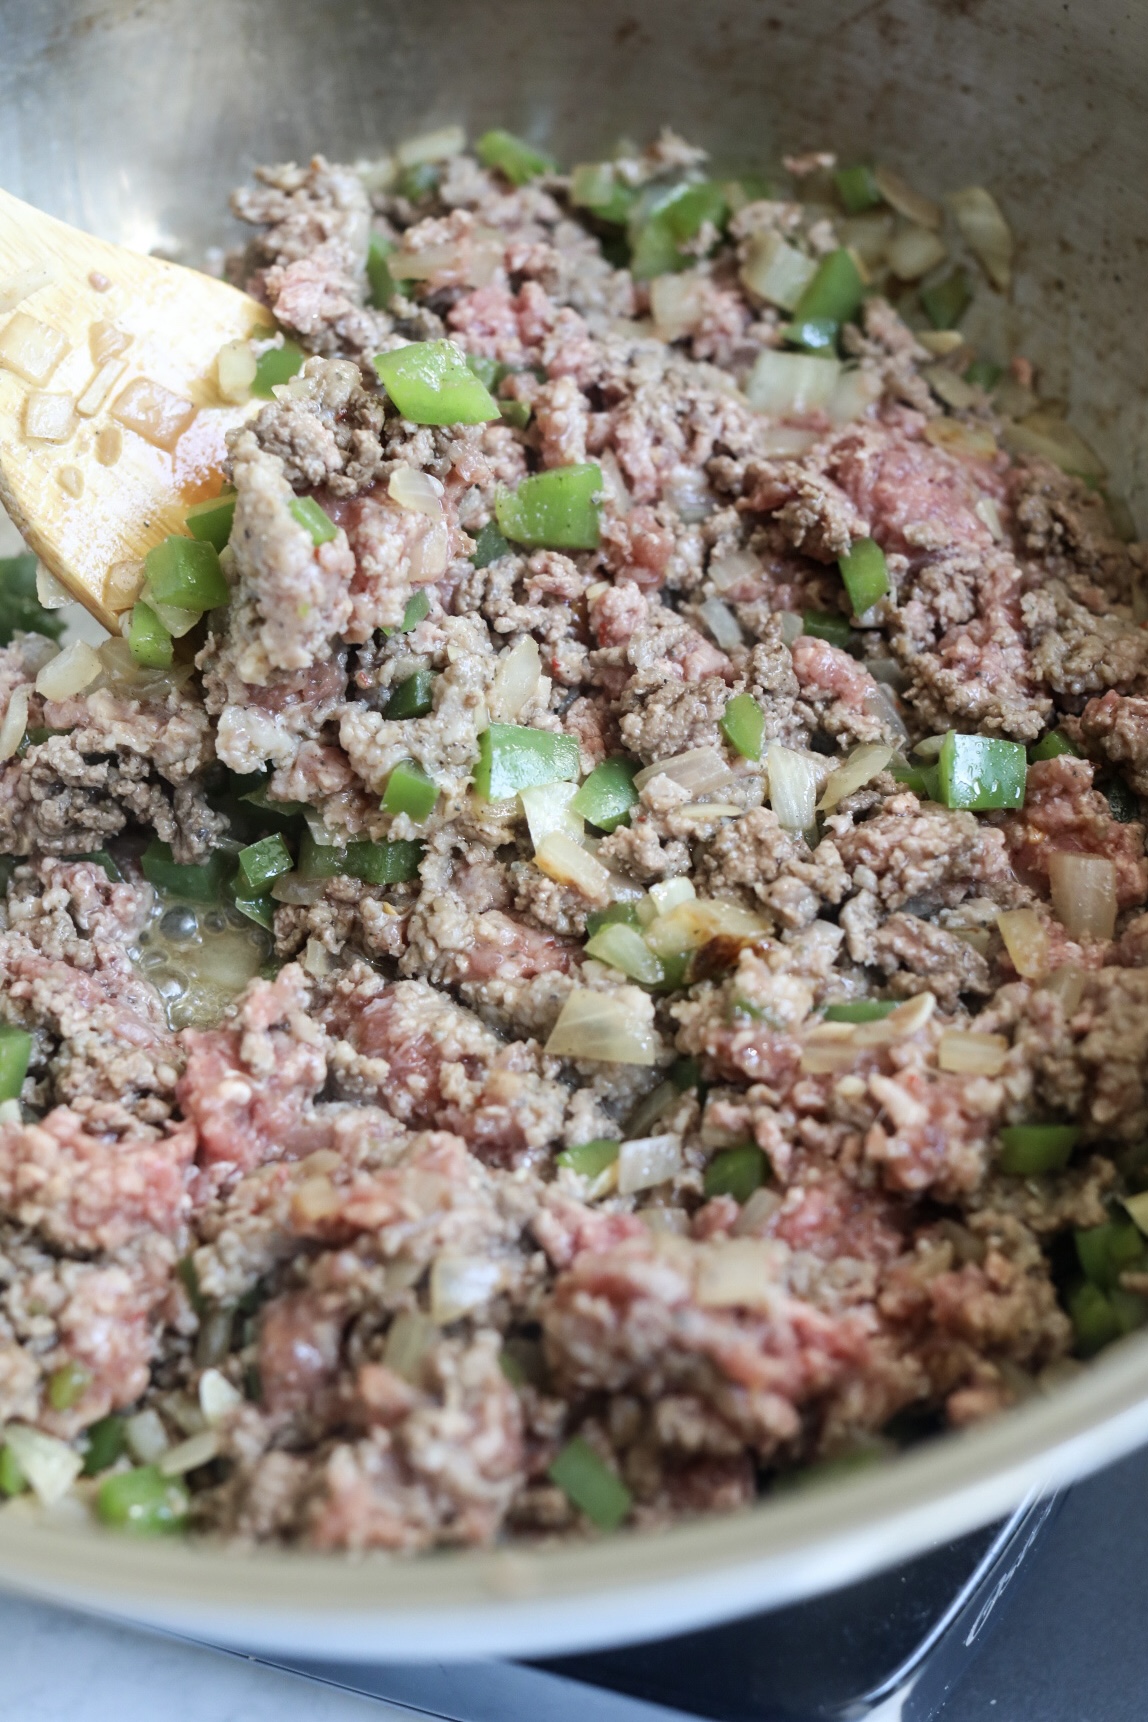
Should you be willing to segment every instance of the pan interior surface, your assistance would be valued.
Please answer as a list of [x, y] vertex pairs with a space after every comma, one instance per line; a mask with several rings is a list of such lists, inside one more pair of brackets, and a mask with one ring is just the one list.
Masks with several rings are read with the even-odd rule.
[[[848, 7], [811, 0], [610, 3], [606, 0], [424, 0], [416, 6], [373, 0], [319, 6], [311, 0], [0, 0], [0, 185], [48, 211], [121, 243], [192, 259], [229, 237], [226, 194], [257, 163], [324, 154], [351, 161], [436, 124], [507, 125], [570, 162], [668, 123], [732, 168], [767, 164], [783, 151], [829, 146], [849, 157], [877, 156], [937, 193], [972, 183], [993, 187], [1019, 242], [1010, 331], [1107, 464], [1142, 525], [1148, 520], [1148, 345], [1141, 337], [1144, 255], [1148, 242], [1148, 133], [1141, 106], [1148, 63], [1148, 12], [1106, 0], [1068, 7], [1044, 0], [885, 0]], [[438, 1657], [556, 1652], [680, 1630], [840, 1584], [987, 1520], [1024, 1496], [1106, 1462], [1148, 1435], [1148, 1338], [1128, 1341], [1056, 1394], [962, 1437], [949, 1437], [856, 1479], [658, 1535], [531, 1553], [442, 1554], [412, 1563], [262, 1554], [250, 1558], [120, 1541], [18, 1512], [0, 1516], [0, 1581], [184, 1631], [299, 1652]]]

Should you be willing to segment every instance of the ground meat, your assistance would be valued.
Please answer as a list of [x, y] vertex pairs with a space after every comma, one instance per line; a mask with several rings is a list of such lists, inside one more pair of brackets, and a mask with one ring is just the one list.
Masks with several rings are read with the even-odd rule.
[[1117, 899], [1121, 909], [1139, 905], [1148, 900], [1148, 862], [1145, 858], [1145, 827], [1137, 821], [1122, 823], [1113, 818], [1106, 797], [1092, 787], [1093, 767], [1089, 761], [1063, 754], [1051, 760], [1036, 762], [1028, 768], [1023, 811], [1005, 818], [1003, 828], [1016, 872], [1029, 880], [1047, 880], [1050, 855], [1057, 853], [1097, 854], [1114, 861]]
[[1109, 761], [1123, 770], [1132, 789], [1142, 795], [1148, 795], [1148, 699], [1121, 695], [1113, 690], [1088, 702], [1080, 718], [1081, 733], [1087, 743], [1097, 747]]

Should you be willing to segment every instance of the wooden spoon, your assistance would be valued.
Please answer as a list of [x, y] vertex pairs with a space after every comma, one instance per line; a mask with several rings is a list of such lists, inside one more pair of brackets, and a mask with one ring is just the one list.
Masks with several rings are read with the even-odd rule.
[[117, 616], [135, 601], [145, 552], [173, 532], [183, 532], [187, 506], [218, 491], [226, 434], [254, 409], [223, 400], [214, 367], [221, 346], [270, 328], [270, 313], [249, 296], [198, 271], [134, 253], [81, 232], [0, 191], [0, 500], [29, 545], [53, 575], [107, 627], [118, 632]]

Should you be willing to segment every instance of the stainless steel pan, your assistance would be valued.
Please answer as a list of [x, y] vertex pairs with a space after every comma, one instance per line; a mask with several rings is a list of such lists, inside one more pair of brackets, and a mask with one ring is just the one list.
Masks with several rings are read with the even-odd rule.
[[[225, 194], [255, 161], [324, 152], [353, 159], [435, 123], [508, 124], [571, 158], [669, 121], [733, 166], [816, 145], [877, 154], [935, 190], [981, 181], [998, 191], [1020, 241], [1015, 329], [1135, 506], [1148, 517], [1148, 342], [1143, 338], [1148, 234], [1148, 10], [1117, 0], [680, 0], [341, 0], [0, 0], [0, 185], [46, 209], [124, 243], [194, 257], [226, 234]], [[1072, 1384], [983, 1428], [943, 1440], [856, 1479], [662, 1534], [531, 1554], [508, 1551], [357, 1561], [267, 1553], [248, 1558], [106, 1538], [71, 1520], [46, 1526], [12, 1509], [0, 1516], [0, 1581], [230, 1642], [401, 1659], [539, 1652], [653, 1636], [833, 1586], [985, 1520], [1037, 1489], [1096, 1467], [1148, 1437], [1148, 1336], [1110, 1352]]]

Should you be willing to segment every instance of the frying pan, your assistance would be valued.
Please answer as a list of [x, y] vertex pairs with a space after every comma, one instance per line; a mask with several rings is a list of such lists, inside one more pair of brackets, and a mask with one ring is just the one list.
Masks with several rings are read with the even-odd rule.
[[[1148, 205], [1148, 8], [1102, 0], [536, 0], [0, 0], [0, 185], [109, 239], [195, 261], [207, 245], [230, 240], [225, 196], [256, 162], [325, 154], [351, 160], [438, 124], [507, 125], [574, 161], [669, 122], [733, 170], [814, 146], [881, 158], [934, 193], [976, 182], [993, 187], [1018, 237], [1018, 272], [1007, 332], [1040, 367], [1045, 393], [1063, 398], [1135, 510], [1148, 517], [1148, 341], [1144, 337]], [[226, 1643], [314, 1654], [406, 1659], [538, 1654], [625, 1642], [707, 1624], [844, 1583], [989, 1520], [1025, 1497], [1102, 1465], [1148, 1437], [1148, 1335], [1126, 1339], [1066, 1385], [982, 1427], [943, 1438], [851, 1479], [786, 1495], [742, 1514], [533, 1553], [511, 1549], [355, 1560], [275, 1551], [246, 1555], [110, 1537], [67, 1515], [44, 1524], [20, 1503], [0, 1514], [0, 1583]]]

